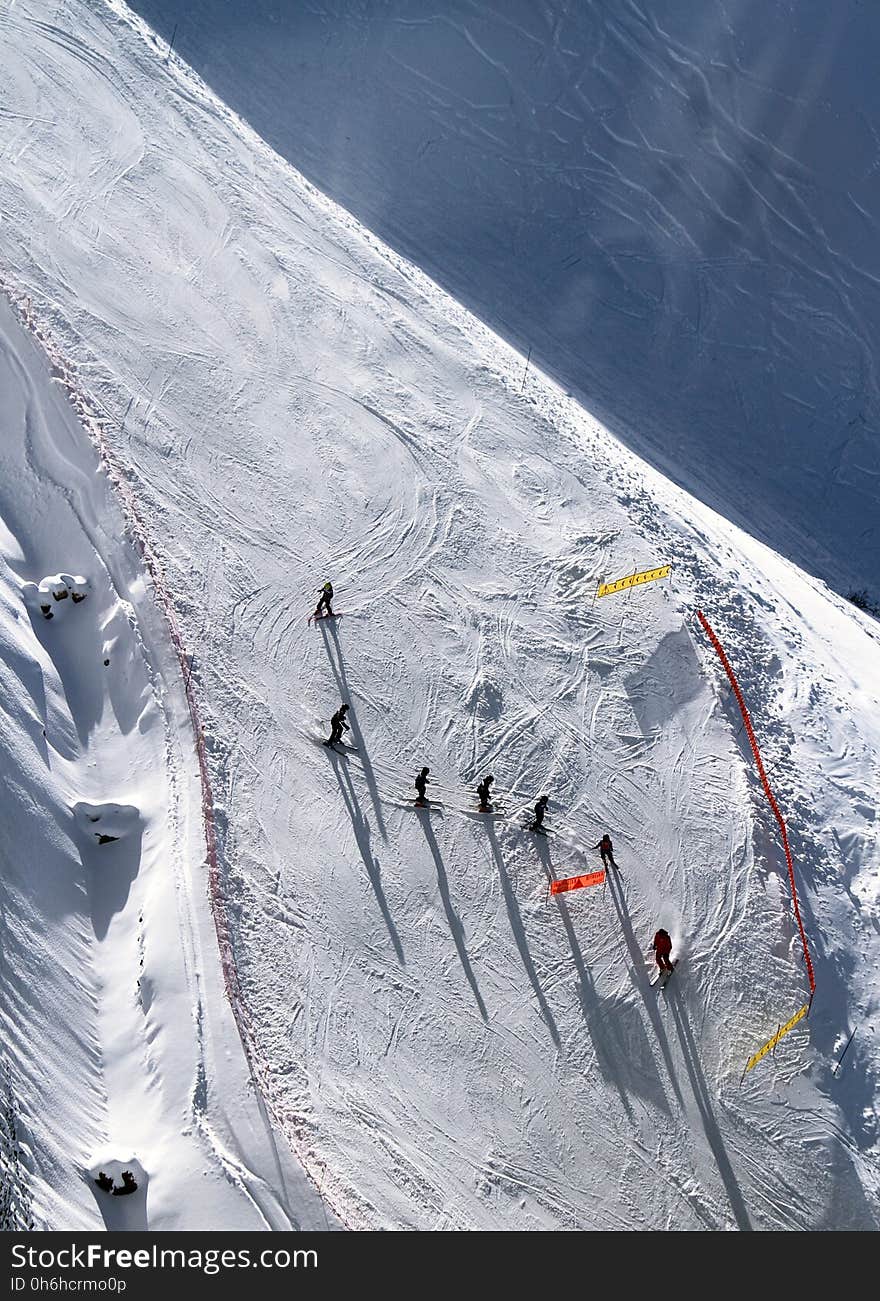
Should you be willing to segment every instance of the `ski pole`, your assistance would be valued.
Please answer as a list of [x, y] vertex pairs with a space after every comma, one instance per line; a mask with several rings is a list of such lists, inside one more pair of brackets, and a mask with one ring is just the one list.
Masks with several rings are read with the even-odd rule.
[[856, 1032], [856, 1028], [854, 1028], [838, 1061], [834, 1069], [833, 1074], [836, 1075], [849, 1047], [852, 1042]]

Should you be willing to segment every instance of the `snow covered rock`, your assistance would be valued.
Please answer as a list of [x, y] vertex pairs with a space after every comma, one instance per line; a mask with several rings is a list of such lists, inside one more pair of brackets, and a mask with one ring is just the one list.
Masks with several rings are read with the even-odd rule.
[[107, 1229], [116, 1230], [143, 1231], [147, 1229], [146, 1199], [149, 1176], [142, 1164], [136, 1157], [123, 1158], [117, 1155], [102, 1153], [97, 1155], [87, 1172], [90, 1184]]
[[28, 582], [22, 586], [22, 595], [26, 606], [32, 615], [40, 614], [47, 619], [55, 618], [62, 610], [68, 609], [84, 600], [88, 592], [89, 584], [85, 577], [61, 573], [43, 578], [39, 584]]
[[94, 804], [82, 801], [73, 806], [73, 813], [79, 830], [100, 845], [123, 839], [136, 829], [140, 821], [140, 813], [136, 806], [112, 803]]

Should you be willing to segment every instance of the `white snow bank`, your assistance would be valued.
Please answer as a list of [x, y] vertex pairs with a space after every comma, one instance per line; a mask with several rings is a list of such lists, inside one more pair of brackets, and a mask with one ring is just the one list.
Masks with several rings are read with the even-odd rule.
[[[4, 425], [0, 461], [0, 817], [10, 833], [0, 841], [0, 910], [4, 959], [0, 976], [0, 1081], [3, 1115], [0, 1150], [11, 1193], [1, 1204], [3, 1228], [284, 1228], [328, 1222], [311, 1188], [287, 1153], [279, 1151], [262, 1112], [225, 996], [207, 891], [201, 789], [177, 660], [112, 491], [64, 389], [52, 382], [47, 358], [0, 299], [0, 396]], [[118, 1181], [132, 1170], [139, 1188], [131, 1196], [106, 1194], [93, 1183], [102, 1168]]]

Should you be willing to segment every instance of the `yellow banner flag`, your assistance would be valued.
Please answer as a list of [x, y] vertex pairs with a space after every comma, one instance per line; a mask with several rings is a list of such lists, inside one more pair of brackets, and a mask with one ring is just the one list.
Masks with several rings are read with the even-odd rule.
[[744, 1072], [745, 1074], [776, 1046], [783, 1036], [789, 1032], [808, 1012], [809, 1004], [805, 1004], [762, 1048], [749, 1059]]
[[630, 575], [610, 583], [600, 583], [596, 595], [601, 597], [613, 594], [668, 576], [671, 571], [671, 563], [655, 568]]

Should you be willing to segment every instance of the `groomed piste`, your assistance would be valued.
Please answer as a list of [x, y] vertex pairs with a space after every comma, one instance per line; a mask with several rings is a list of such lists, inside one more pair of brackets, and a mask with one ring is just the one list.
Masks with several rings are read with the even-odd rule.
[[[121, 4], [76, 0], [48, 20], [38, 0], [24, 0], [0, 17], [13, 115], [1, 117], [2, 274], [11, 304], [0, 308], [3, 424], [1, 480], [3, 819], [25, 819], [26, 848], [3, 846], [3, 1156], [16, 1179], [10, 1214], [41, 1227], [696, 1230], [877, 1229], [877, 872], [877, 622], [651, 470], [536, 368], [284, 163]], [[788, 844], [759, 777], [739, 702], [695, 611], [702, 610], [733, 668]], [[656, 928], [668, 929], [679, 964], [665, 991], [650, 988]], [[344, 753], [320, 745], [341, 702], [349, 703]], [[342, 618], [307, 621], [328, 577]], [[744, 1075], [747, 1062], [810, 999], [811, 1009]], [[668, 574], [598, 596], [600, 585], [670, 566]], [[490, 772], [497, 817], [477, 811], [476, 784]], [[602, 883], [550, 894], [550, 883], [605, 870]], [[544, 837], [525, 830], [539, 794], [549, 795]], [[414, 813], [414, 777], [427, 765], [430, 806]], [[785, 848], [790, 852], [812, 973], [808, 976]], [[118, 1188], [126, 1170], [139, 1185], [129, 1197], [96, 1185], [102, 1171]], [[617, 871], [593, 847], [609, 831]]]

